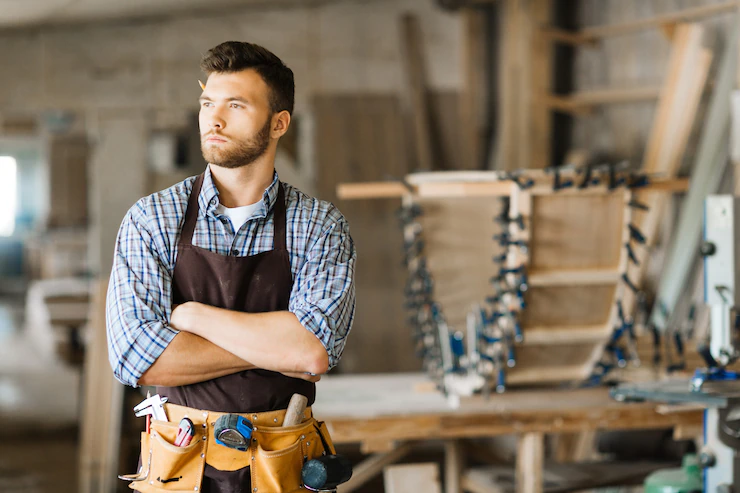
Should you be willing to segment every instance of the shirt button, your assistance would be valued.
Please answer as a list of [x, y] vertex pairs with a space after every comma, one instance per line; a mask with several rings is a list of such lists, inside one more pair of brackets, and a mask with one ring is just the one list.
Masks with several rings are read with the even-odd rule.
[[239, 252], [237, 249], [233, 249], [231, 253], [236, 256], [237, 254], [238, 256]]

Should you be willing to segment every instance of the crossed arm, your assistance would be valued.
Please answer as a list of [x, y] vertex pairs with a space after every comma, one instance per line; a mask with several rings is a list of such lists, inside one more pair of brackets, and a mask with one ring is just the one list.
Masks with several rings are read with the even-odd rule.
[[[315, 382], [328, 370], [328, 354], [319, 339], [302, 325], [294, 314], [286, 311], [254, 314], [231, 311], [193, 302], [189, 302], [174, 308], [170, 324], [180, 332], [139, 380], [140, 385], [180, 386], [207, 380], [249, 369], [260, 368], [280, 372], [286, 375]], [[218, 330], [208, 330], [208, 327], [218, 327]]]
[[151, 234], [142, 213], [133, 207], [122, 223], [117, 242], [107, 301], [107, 326], [110, 363], [118, 380], [128, 385], [150, 385], [177, 386], [195, 383], [253, 368], [261, 368], [312, 381], [336, 364], [340, 356], [354, 316], [354, 275], [355, 249], [343, 218], [332, 221], [307, 250], [301, 267], [295, 276], [288, 311], [261, 313], [243, 313], [192, 302], [172, 307], [170, 265], [166, 236], [156, 230]]

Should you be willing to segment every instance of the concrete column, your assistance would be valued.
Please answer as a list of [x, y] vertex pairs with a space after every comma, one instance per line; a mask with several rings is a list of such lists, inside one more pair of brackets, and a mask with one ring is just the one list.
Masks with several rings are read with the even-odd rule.
[[145, 194], [148, 172], [147, 156], [148, 124], [144, 111], [133, 111], [125, 110], [120, 112], [107, 111], [98, 113], [90, 126], [92, 152], [91, 165], [89, 169], [91, 186], [90, 195], [90, 265], [92, 273], [106, 279], [110, 272], [117, 233], [124, 215], [135, 202]]

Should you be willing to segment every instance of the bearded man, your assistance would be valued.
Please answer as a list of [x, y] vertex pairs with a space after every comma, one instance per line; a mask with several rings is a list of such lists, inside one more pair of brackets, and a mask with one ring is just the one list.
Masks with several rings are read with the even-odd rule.
[[[229, 414], [249, 420], [255, 430], [279, 424], [294, 393], [307, 397], [309, 407], [315, 399], [315, 382], [339, 361], [355, 313], [354, 268], [356, 253], [345, 218], [332, 204], [313, 198], [279, 180], [274, 167], [277, 143], [290, 126], [294, 103], [294, 74], [277, 56], [261, 46], [242, 42], [225, 42], [208, 51], [200, 63], [207, 76], [200, 99], [199, 121], [202, 153], [207, 164], [205, 172], [138, 201], [125, 215], [118, 235], [107, 299], [107, 325], [110, 362], [117, 380], [129, 386], [156, 386], [158, 395], [166, 397], [170, 423], [154, 423], [142, 439], [142, 465], [133, 487], [140, 491], [158, 491], [157, 487], [206, 492], [289, 491], [296, 485], [295, 471], [279, 466], [277, 475], [291, 478], [252, 479], [250, 470], [270, 468], [254, 461], [255, 449], [262, 455], [268, 440], [246, 451], [228, 449], [222, 444], [204, 442], [218, 438], [214, 417]], [[177, 451], [157, 444], [173, 429], [176, 433], [180, 417], [193, 425], [198, 449], [192, 460], [166, 458]], [[330, 440], [318, 427], [317, 442], [324, 442], [320, 454], [330, 453]], [[299, 447], [298, 469], [314, 446]], [[200, 478], [193, 479], [189, 468], [200, 469]], [[276, 457], [289, 453], [267, 450]]]

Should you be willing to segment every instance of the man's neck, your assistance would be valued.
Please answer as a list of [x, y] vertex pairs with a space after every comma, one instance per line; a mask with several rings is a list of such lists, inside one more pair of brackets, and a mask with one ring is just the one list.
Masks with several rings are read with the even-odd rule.
[[267, 163], [254, 162], [249, 165], [238, 168], [225, 168], [213, 165], [209, 165], [214, 184], [219, 192], [219, 201], [225, 207], [231, 208], [251, 205], [261, 200], [265, 191], [273, 181], [274, 165]]

